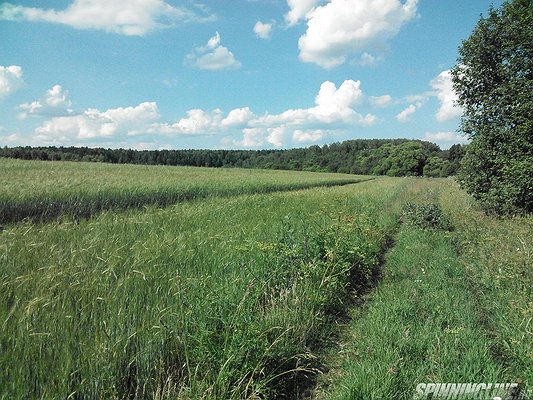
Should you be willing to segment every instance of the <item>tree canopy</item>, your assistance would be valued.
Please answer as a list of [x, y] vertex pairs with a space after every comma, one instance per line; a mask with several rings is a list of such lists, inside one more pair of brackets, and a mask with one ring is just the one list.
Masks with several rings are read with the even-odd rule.
[[531, 212], [533, 208], [532, 194], [533, 190], [533, 2], [529, 0], [513, 0], [505, 3], [498, 9], [490, 8], [488, 17], [480, 19], [470, 37], [464, 41], [459, 49], [458, 63], [452, 70], [452, 77], [459, 104], [464, 111], [460, 129], [472, 140], [463, 160], [459, 179], [463, 187], [483, 204], [486, 210], [502, 214], [511, 214], [519, 212]]
[[443, 160], [442, 164], [432, 159], [432, 168], [427, 170], [433, 176], [448, 176], [455, 172], [464, 151], [462, 145], [454, 145], [448, 150], [441, 150], [437, 145], [425, 141], [401, 139], [358, 139], [327, 145], [285, 150], [150, 150], [112, 149], [77, 147], [27, 147], [0, 148], [0, 157], [19, 158], [29, 160], [49, 160], [80, 161], [160, 165], [260, 168], [365, 174], [400, 176], [419, 176], [425, 174], [426, 161], [436, 157]]

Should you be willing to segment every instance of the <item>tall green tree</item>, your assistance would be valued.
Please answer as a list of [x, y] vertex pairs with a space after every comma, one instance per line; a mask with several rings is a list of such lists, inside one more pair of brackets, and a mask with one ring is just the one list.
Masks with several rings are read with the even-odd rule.
[[457, 66], [452, 69], [452, 77], [459, 104], [464, 110], [461, 126], [462, 131], [473, 140], [462, 162], [462, 168], [459, 179], [464, 188], [475, 197], [480, 200], [487, 210], [503, 214], [533, 211], [533, 0], [512, 0], [505, 3], [498, 9], [491, 8], [487, 18], [481, 18], [470, 37], [461, 44]]

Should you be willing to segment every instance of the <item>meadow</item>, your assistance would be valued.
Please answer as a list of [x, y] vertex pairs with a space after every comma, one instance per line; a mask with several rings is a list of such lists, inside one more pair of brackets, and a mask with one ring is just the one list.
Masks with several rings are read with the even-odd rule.
[[[178, 185], [181, 191], [202, 186], [207, 193], [163, 207], [159, 203], [92, 212], [90, 219], [67, 213], [43, 222], [28, 220], [6, 223], [0, 233], [0, 398], [177, 399], [366, 398], [411, 398], [416, 383], [453, 378], [456, 382], [496, 379], [531, 380], [531, 284], [531, 217], [501, 220], [483, 215], [451, 179], [376, 178], [294, 172], [152, 167], [36, 162], [21, 162], [17, 174], [3, 175], [3, 202], [9, 206], [22, 198], [38, 204], [43, 199], [76, 197], [82, 202], [96, 193], [108, 195], [120, 187], [124, 196], [137, 190], [149, 192]], [[402, 218], [406, 203], [439, 204], [453, 229], [431, 230], [411, 225]], [[79, 182], [79, 188], [68, 185], [70, 175]]]

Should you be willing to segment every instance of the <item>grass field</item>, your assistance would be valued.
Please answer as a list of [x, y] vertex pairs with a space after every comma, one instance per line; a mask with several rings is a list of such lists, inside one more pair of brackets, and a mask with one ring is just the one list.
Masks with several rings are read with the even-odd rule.
[[[106, 212], [90, 220], [71, 221], [67, 219], [47, 224], [26, 223], [7, 226], [0, 237], [2, 333], [1, 378], [4, 397], [64, 398], [70, 395], [85, 398], [157, 397], [162, 398], [238, 398], [258, 396], [271, 397], [275, 393], [294, 393], [301, 372], [316, 365], [311, 349], [319, 344], [331, 329], [330, 321], [343, 307], [351, 282], [364, 285], [371, 276], [383, 243], [396, 224], [395, 207], [388, 213], [378, 213], [379, 209], [395, 204], [406, 183], [399, 180], [384, 180], [378, 185], [363, 182], [353, 186], [206, 199], [184, 203], [163, 209], [153, 207], [138, 211]], [[269, 185], [267, 180], [254, 183]]]
[[327, 173], [313, 173], [284, 171], [153, 166], [72, 162], [42, 162], [0, 158], [0, 224], [20, 221], [24, 219], [41, 220], [47, 221], [65, 215], [85, 218], [104, 210], [138, 208], [148, 205], [164, 206], [187, 200], [203, 198], [210, 196], [228, 196], [253, 193], [268, 193], [283, 190], [292, 190], [323, 186], [334, 186], [357, 182], [370, 177]]
[[[3, 203], [10, 207], [22, 198], [36, 202], [75, 197], [80, 204], [98, 193], [104, 198], [119, 189], [125, 198], [137, 190], [154, 193], [178, 185], [179, 190], [202, 187], [206, 194], [161, 209], [160, 204], [91, 213], [89, 220], [67, 213], [60, 219], [42, 223], [27, 221], [6, 224], [0, 235], [0, 398], [161, 399], [296, 399], [308, 394], [316, 376], [321, 375], [314, 397], [353, 399], [411, 399], [416, 383], [437, 381], [468, 382], [499, 380], [531, 383], [531, 251], [532, 218], [498, 220], [481, 214], [452, 180], [436, 179], [381, 178], [349, 185], [294, 190], [308, 185], [346, 183], [349, 176], [324, 174], [205, 169], [20, 162], [4, 180]], [[401, 221], [405, 202], [439, 204], [454, 230], [427, 230]], [[382, 257], [393, 236], [397, 241], [386, 257], [383, 277], [373, 291]], [[78, 188], [69, 184], [69, 175], [79, 180]]]

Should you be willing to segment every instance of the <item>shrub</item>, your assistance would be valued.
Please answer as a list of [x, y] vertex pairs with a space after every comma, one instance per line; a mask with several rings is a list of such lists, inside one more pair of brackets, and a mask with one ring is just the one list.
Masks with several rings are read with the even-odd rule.
[[451, 223], [449, 221], [443, 214], [438, 204], [433, 203], [423, 204], [419, 204], [407, 202], [403, 207], [402, 218], [402, 222], [425, 229], [448, 230], [452, 229]]

